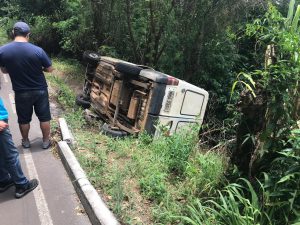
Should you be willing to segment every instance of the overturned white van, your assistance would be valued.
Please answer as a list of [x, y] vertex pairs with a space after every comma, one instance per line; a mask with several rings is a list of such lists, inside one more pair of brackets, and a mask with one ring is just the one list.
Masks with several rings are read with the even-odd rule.
[[207, 91], [203, 89], [171, 76], [147, 67], [134, 64], [117, 59], [108, 57], [101, 57], [97, 54], [92, 52], [84, 52], [84, 59], [88, 62], [86, 72], [83, 93], [77, 96], [76, 103], [85, 108], [91, 107], [105, 122], [102, 128], [103, 132], [112, 136], [123, 136], [129, 134], [137, 134], [143, 131], [156, 136], [159, 132], [156, 125], [163, 125], [171, 135], [182, 127], [192, 123], [202, 124], [209, 96]]

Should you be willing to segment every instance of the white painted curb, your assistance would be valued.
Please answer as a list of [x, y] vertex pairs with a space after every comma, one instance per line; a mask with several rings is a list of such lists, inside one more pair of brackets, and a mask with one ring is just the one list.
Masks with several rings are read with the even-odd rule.
[[82, 169], [74, 154], [68, 145], [66, 141], [60, 141], [58, 144], [60, 157], [68, 173], [71, 178], [73, 185], [84, 207], [86, 212], [88, 215], [90, 220], [93, 225], [120, 225], [120, 224], [101, 198], [95, 189], [88, 180], [85, 173]]
[[62, 140], [67, 142], [67, 144], [69, 144], [73, 145], [74, 143], [74, 138], [72, 134], [68, 128], [66, 121], [64, 118], [59, 118], [58, 121], [59, 119], [60, 129], [61, 127]]

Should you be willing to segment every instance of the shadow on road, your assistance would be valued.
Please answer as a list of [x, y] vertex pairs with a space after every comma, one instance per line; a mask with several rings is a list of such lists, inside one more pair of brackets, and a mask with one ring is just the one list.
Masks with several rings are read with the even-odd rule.
[[11, 187], [7, 190], [4, 192], [0, 193], [0, 204], [6, 202], [6, 201], [17, 200], [17, 198], [16, 200], [14, 196], [15, 194], [15, 187], [13, 186]]
[[[22, 146], [22, 145], [17, 146], [18, 149], [20, 154], [24, 154], [24, 152], [29, 151], [32, 153], [39, 152], [48, 151], [52, 148], [51, 147], [48, 149], [42, 149], [42, 138], [36, 137], [38, 138], [31, 139], [30, 142], [31, 147], [27, 149], [24, 149]], [[22, 149], [24, 150], [19, 150]]]

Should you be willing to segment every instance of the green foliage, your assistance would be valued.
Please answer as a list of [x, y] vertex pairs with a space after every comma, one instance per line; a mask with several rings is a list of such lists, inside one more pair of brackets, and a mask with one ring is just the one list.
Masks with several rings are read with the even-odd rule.
[[122, 203], [124, 199], [125, 194], [123, 184], [124, 186], [124, 180], [125, 176], [120, 170], [120, 168], [115, 167], [113, 170], [112, 187], [112, 191], [111, 189], [113, 200], [114, 198], [115, 203], [114, 208], [114, 212], [119, 216], [123, 215], [122, 214]]
[[[259, 158], [270, 152], [276, 152], [284, 147], [284, 143], [282, 140], [286, 139], [289, 133], [290, 127], [294, 125], [296, 120], [295, 116], [298, 109], [295, 105], [295, 103], [299, 97], [299, 81], [300, 62], [298, 56], [300, 49], [299, 31], [295, 27], [299, 19], [297, 15], [298, 11], [294, 17], [291, 13], [292, 3], [291, 1], [290, 13], [288, 18], [283, 17], [274, 6], [270, 5], [269, 9], [264, 18], [255, 20], [253, 24], [248, 24], [246, 30], [247, 35], [256, 37], [261, 49], [262, 55], [267, 45], [271, 43], [275, 46], [276, 59], [273, 59], [274, 63], [264, 69], [255, 70], [245, 74], [259, 84], [266, 94], [265, 100], [267, 103], [267, 114], [265, 115], [266, 127], [261, 133], [259, 142], [262, 143], [259, 147]], [[253, 90], [249, 90], [253, 93]]]
[[[59, 76], [59, 73], [63, 73], [65, 75], [65, 79], [69, 81], [72, 80], [76, 80], [79, 82], [83, 82], [84, 80], [85, 67], [80, 64], [79, 63], [78, 61], [73, 59], [59, 58], [52, 58], [52, 61], [54, 66], [58, 72], [58, 74]], [[54, 73], [55, 75], [55, 70]]]
[[153, 150], [155, 151], [164, 158], [170, 172], [180, 176], [183, 174], [187, 165], [187, 162], [192, 152], [195, 147], [197, 140], [197, 136], [198, 126], [194, 126], [192, 127], [187, 127], [169, 137], [161, 138], [158, 140], [154, 140], [153, 144], [154, 146]]
[[63, 7], [64, 9], [64, 13], [60, 15], [61, 17], [59, 21], [54, 21], [53, 26], [56, 30], [60, 36], [60, 41], [59, 41], [61, 49], [68, 53], [72, 53], [80, 57], [83, 51], [87, 49], [95, 48], [94, 43], [96, 41], [94, 36], [91, 31], [92, 21], [90, 20], [91, 14], [90, 9], [90, 5], [89, 1], [83, 0], [77, 0], [75, 1], [64, 1]]
[[48, 76], [48, 80], [49, 79], [54, 83], [55, 83], [58, 88], [59, 86], [58, 95], [58, 100], [64, 107], [68, 107], [73, 108], [75, 105], [75, 93], [71, 90], [70, 89], [58, 76]]
[[102, 54], [100, 55], [105, 55], [116, 58], [119, 58], [119, 54], [118, 54], [116, 49], [113, 47], [105, 45], [101, 45], [103, 46], [100, 46], [99, 51]]
[[300, 140], [300, 129], [296, 129], [291, 131], [291, 136], [289, 140], [291, 147], [283, 150], [279, 152], [279, 156], [271, 162], [271, 168], [269, 174], [264, 174], [265, 184], [266, 188], [270, 194], [269, 195], [269, 203], [266, 207], [270, 216], [272, 216], [273, 221], [276, 221], [276, 224], [296, 224], [300, 222], [300, 195], [299, 191], [300, 187], [300, 150], [299, 146]]
[[36, 16], [31, 22], [31, 31], [30, 40], [40, 46], [46, 51], [52, 53], [58, 53], [57, 49], [59, 48], [58, 41], [58, 37], [53, 28], [52, 22], [50, 17], [44, 16]]
[[[238, 74], [237, 79], [233, 84], [232, 86], [231, 93], [231, 98], [235, 90], [237, 84], [239, 83], [243, 84], [246, 88], [247, 89], [250, 91], [254, 98], [256, 97], [256, 95], [253, 89], [254, 87], [255, 89], [255, 83], [251, 76], [250, 75], [243, 72], [242, 72]], [[248, 82], [246, 82], [240, 79], [240, 76], [243, 76]], [[251, 83], [249, 85], [248, 81], [249, 82]]]
[[[78, 62], [74, 60], [58, 59], [54, 58], [53, 60], [53, 64], [54, 68], [56, 68], [53, 73], [49, 74], [46, 75], [47, 79], [57, 90], [57, 96], [56, 96], [60, 104], [65, 108], [69, 108], [74, 109], [75, 105], [75, 95], [74, 91], [70, 88], [67, 81], [73, 80], [77, 80], [78, 82], [82, 82], [84, 78], [84, 69]], [[66, 78], [62, 79], [61, 74], [59, 74], [63, 72]], [[59, 71], [61, 72], [56, 72]]]
[[166, 174], [161, 172], [157, 167], [150, 167], [152, 168], [148, 168], [148, 170], [144, 171], [144, 175], [145, 176], [140, 179], [140, 186], [141, 190], [147, 198], [153, 201], [161, 202], [166, 194], [167, 193], [166, 178]]
[[[120, 160], [123, 166], [118, 167], [120, 174], [125, 171], [127, 179], [137, 179], [139, 190], [141, 195], [150, 202], [153, 207], [153, 216], [155, 223], [167, 224], [176, 222], [174, 215], [184, 213], [186, 203], [194, 200], [196, 196], [206, 196], [217, 192], [217, 189], [224, 179], [224, 171], [227, 166], [225, 156], [213, 152], [203, 153], [195, 149], [196, 142], [195, 139], [196, 132], [190, 128], [182, 132], [169, 137], [162, 136], [154, 139], [149, 135], [145, 133], [140, 134], [137, 139], [130, 137], [123, 139], [108, 139], [105, 143], [108, 152], [113, 155], [116, 163]], [[114, 195], [112, 189], [116, 190], [113, 184], [113, 179], [109, 182], [108, 186], [113, 188], [108, 192]], [[181, 170], [173, 169], [176, 162]], [[99, 180], [98, 185], [102, 187], [104, 182]], [[125, 167], [124, 160], [127, 162]], [[182, 158], [177, 157], [179, 154]], [[107, 175], [110, 177], [115, 175]]]
[[[203, 224], [238, 225], [248, 225], [253, 224], [258, 225], [269, 224], [273, 224], [268, 216], [263, 210], [263, 206], [259, 200], [259, 196], [250, 182], [245, 179], [241, 179], [241, 184], [234, 183], [230, 184], [224, 188], [224, 190], [219, 192], [219, 196], [218, 198], [205, 201], [202, 205], [198, 199], [195, 205], [188, 207], [190, 216], [186, 217], [181, 218], [190, 224], [198, 225]], [[264, 188], [261, 183], [259, 187], [264, 192]]]
[[186, 185], [189, 186], [188, 193], [195, 194], [199, 196], [208, 196], [214, 194], [220, 184], [223, 183], [224, 175], [224, 168], [226, 168], [226, 163], [221, 155], [214, 152], [206, 152], [208, 153], [196, 154], [188, 163], [185, 172], [187, 179]]
[[7, 43], [8, 41], [7, 36], [3, 29], [2, 30], [0, 26], [0, 45], [3, 45]]
[[[270, 5], [269, 9], [264, 18], [256, 20], [246, 28], [246, 34], [257, 38], [257, 49], [263, 54], [266, 46], [271, 43], [275, 45], [276, 55], [273, 65], [247, 73], [241, 73], [246, 80], [254, 86], [254, 82], [267, 92], [267, 105], [266, 124], [260, 135], [251, 137], [255, 143], [259, 143], [255, 157], [260, 158], [261, 166], [261, 179], [251, 183], [245, 179], [230, 184], [221, 191], [218, 196], [205, 201], [198, 200], [194, 205], [189, 206], [187, 216], [181, 218], [189, 224], [271, 224], [299, 224], [299, 217], [299, 168], [299, 130], [290, 131], [296, 124], [295, 112], [299, 109], [295, 107], [295, 103], [299, 97], [299, 88], [298, 84], [300, 67], [298, 54], [300, 49], [298, 24], [300, 12], [298, 6], [295, 12], [293, 12], [295, 1], [291, 1], [288, 19], [284, 18], [274, 6]], [[256, 91], [245, 85], [252, 94]], [[233, 84], [233, 90], [239, 81]]]
[[82, 115], [83, 115], [83, 113], [82, 109], [77, 109], [79, 110], [76, 110], [72, 112], [72, 111], [66, 114], [65, 113], [65, 117], [68, 122], [74, 129], [79, 129], [84, 126], [87, 125], [85, 120], [84, 119]]

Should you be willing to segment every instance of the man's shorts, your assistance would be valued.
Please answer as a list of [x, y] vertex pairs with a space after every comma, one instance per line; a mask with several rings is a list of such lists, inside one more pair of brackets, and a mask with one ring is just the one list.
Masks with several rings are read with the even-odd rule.
[[36, 90], [20, 92], [15, 92], [15, 100], [16, 110], [18, 117], [18, 123], [21, 124], [26, 124], [30, 123], [32, 118], [33, 110], [34, 108], [35, 113], [38, 118], [40, 122], [46, 122], [51, 120], [50, 108], [49, 103], [49, 97], [47, 89], [45, 90]]

